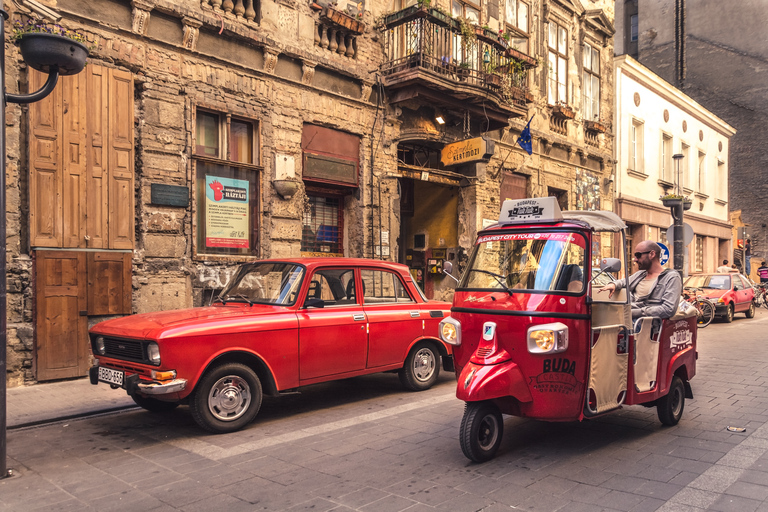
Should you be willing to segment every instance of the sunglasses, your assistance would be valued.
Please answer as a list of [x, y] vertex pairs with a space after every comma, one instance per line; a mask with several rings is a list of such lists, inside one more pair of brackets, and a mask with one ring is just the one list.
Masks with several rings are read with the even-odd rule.
[[639, 252], [635, 252], [634, 255], [635, 258], [638, 259], [643, 255], [654, 251], [651, 250], [649, 251]]

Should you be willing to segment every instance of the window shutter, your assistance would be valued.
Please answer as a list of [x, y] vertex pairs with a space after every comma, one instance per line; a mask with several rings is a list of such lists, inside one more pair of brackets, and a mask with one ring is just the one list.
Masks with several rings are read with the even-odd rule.
[[[62, 247], [61, 217], [62, 213], [61, 168], [59, 150], [59, 137], [62, 88], [57, 86], [50, 95], [41, 101], [30, 104], [29, 108], [30, 138], [29, 150], [30, 184], [30, 233], [32, 246]], [[48, 76], [30, 69], [29, 76], [29, 90], [35, 91], [41, 88]]]
[[61, 158], [63, 174], [62, 186], [63, 248], [86, 248], [85, 236], [86, 172], [86, 136], [85, 132], [86, 122], [85, 112], [87, 107], [86, 90], [86, 77], [84, 72], [76, 75], [61, 77], [59, 84], [62, 96], [62, 129]]
[[109, 69], [109, 92], [109, 198], [109, 247], [113, 249], [133, 249], [134, 225], [133, 148], [133, 81], [131, 72]]
[[91, 64], [86, 67], [88, 104], [87, 121], [88, 153], [87, 166], [86, 234], [89, 238], [87, 248], [108, 248], [108, 213], [109, 201], [107, 171], [108, 159], [106, 143], [108, 126], [108, 71], [103, 67]]

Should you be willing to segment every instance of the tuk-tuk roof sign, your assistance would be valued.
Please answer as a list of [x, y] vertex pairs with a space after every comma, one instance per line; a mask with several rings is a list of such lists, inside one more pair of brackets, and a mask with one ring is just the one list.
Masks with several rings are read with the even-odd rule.
[[508, 199], [503, 202], [499, 218], [499, 224], [518, 224], [534, 222], [559, 222], [563, 220], [563, 216], [556, 198], [552, 197], [543, 197], [539, 198], [520, 199], [512, 200]]
[[499, 225], [522, 224], [534, 222], [561, 222], [565, 220], [580, 223], [595, 231], [604, 231], [619, 232], [626, 228], [626, 224], [616, 213], [608, 211], [585, 211], [577, 210], [561, 211], [556, 198], [552, 197], [545, 197], [541, 198], [534, 198], [511, 200], [505, 200], [502, 206], [499, 218]]

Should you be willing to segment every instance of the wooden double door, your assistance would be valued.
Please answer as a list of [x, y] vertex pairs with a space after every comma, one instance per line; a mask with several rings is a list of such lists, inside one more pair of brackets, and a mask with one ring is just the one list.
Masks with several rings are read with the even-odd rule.
[[95, 251], [35, 250], [34, 254], [35, 260], [35, 297], [36, 379], [40, 381], [68, 378], [86, 375], [90, 364], [90, 346], [88, 336], [88, 316], [131, 314], [131, 252]]

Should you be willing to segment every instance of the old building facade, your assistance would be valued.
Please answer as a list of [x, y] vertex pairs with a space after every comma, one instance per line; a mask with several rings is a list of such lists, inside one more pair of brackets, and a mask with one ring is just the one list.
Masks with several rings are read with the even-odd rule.
[[[731, 141], [731, 153], [728, 207], [740, 219], [734, 222], [744, 227], [753, 244], [753, 262], [768, 258], [768, 225], [763, 208], [768, 198], [768, 185], [763, 177], [768, 163], [768, 156], [762, 148], [763, 141], [768, 137], [768, 128], [765, 122], [768, 91], [766, 60], [768, 56], [768, 11], [763, 0], [743, 0], [723, 10], [724, 5], [700, 0], [684, 0], [673, 2], [662, 0], [617, 0], [615, 5], [616, 19], [616, 54], [630, 54], [642, 64], [736, 129], [736, 133]], [[743, 229], [734, 234], [734, 257], [742, 256], [735, 243], [743, 237]], [[757, 281], [756, 266], [752, 265], [752, 279]]]
[[[61, 0], [47, 5], [61, 16], [60, 24], [85, 34], [92, 48], [88, 66], [82, 74], [63, 78], [53, 94], [37, 105], [8, 107], [8, 385], [81, 376], [90, 364], [87, 327], [110, 316], [203, 305], [225, 283], [238, 263], [255, 259], [319, 255], [381, 258], [406, 263], [429, 297], [448, 298], [453, 285], [438, 271], [445, 259], [462, 266], [478, 230], [497, 217], [501, 201], [507, 197], [556, 196], [564, 209], [608, 209], [613, 203], [613, 42], [612, 3], [574, 0], [433, 1], [428, 6], [414, 1], [334, 3], [285, 0], [206, 0], [180, 3], [163, 0]], [[23, 92], [37, 90], [44, 77], [24, 67], [14, 46], [6, 44], [8, 87]], [[531, 118], [532, 155], [514, 143]], [[12, 21], [36, 17], [23, 0], [9, 12]], [[602, 251], [611, 253], [611, 239], [605, 239]]]
[[[615, 141], [617, 160], [616, 211], [628, 225], [627, 253], [631, 253], [637, 243], [644, 240], [663, 242], [671, 252], [674, 240], [667, 240], [666, 232], [673, 222], [669, 208], [664, 206], [660, 198], [669, 195], [690, 197], [688, 210], [684, 212], [684, 221], [692, 227], [694, 235], [687, 247], [689, 255], [685, 272], [713, 272], [731, 252], [731, 228], [728, 206], [728, 188], [729, 142], [735, 132], [733, 128], [627, 54], [615, 58], [616, 107], [614, 111]], [[667, 266], [672, 267], [673, 259], [671, 255]], [[678, 162], [673, 155], [682, 155]]]

